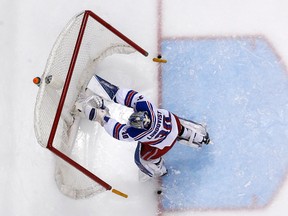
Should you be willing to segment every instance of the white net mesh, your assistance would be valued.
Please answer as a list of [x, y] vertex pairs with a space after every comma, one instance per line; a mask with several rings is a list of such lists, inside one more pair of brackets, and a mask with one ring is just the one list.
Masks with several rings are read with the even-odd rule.
[[[78, 129], [78, 125], [79, 121], [73, 117], [74, 104], [79, 94], [85, 87], [95, 72], [93, 69], [97, 63], [106, 57], [115, 53], [119, 53], [128, 54], [137, 51], [115, 34], [101, 24], [89, 15], [79, 51], [68, 90], [55, 135], [52, 146], [57, 149], [75, 161], [83, 166], [85, 159], [78, 157], [74, 149], [73, 156], [72, 153], [75, 139]], [[41, 78], [42, 82], [40, 86], [36, 101], [34, 122], [35, 132], [37, 140], [41, 146], [47, 147], [49, 138], [66, 78], [70, 65], [71, 59], [75, 57], [73, 54], [75, 46], [81, 26], [83, 18], [86, 12], [83, 12], [73, 18], [66, 26], [59, 36], [51, 52], [44, 72]], [[59, 188], [63, 193], [73, 198], [83, 198], [91, 196], [96, 193], [101, 192], [106, 189], [60, 158], [56, 158], [56, 181]], [[44, 80], [50, 78], [50, 82], [48, 85]]]

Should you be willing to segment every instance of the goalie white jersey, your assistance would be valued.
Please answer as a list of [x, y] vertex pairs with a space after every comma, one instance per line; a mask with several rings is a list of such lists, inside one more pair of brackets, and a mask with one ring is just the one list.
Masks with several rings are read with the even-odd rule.
[[132, 108], [136, 111], [146, 111], [148, 115], [151, 120], [151, 125], [148, 130], [144, 129], [139, 129], [132, 127], [128, 124], [122, 124], [115, 120], [105, 115], [104, 122], [105, 120], [104, 128], [110, 135], [119, 140], [128, 141], [137, 141], [144, 145], [149, 145], [154, 147], [160, 149], [170, 146], [175, 143], [175, 141], [178, 136], [181, 126], [178, 117], [168, 111], [163, 109], [159, 109], [150, 102], [146, 100], [144, 96], [137, 92], [133, 90], [127, 89], [123, 89], [119, 88], [114, 98], [115, 102]]
[[[119, 140], [126, 141], [138, 141], [134, 157], [135, 162], [139, 168], [146, 177], [157, 177], [165, 175], [167, 171], [162, 158], [173, 146], [177, 140], [188, 146], [193, 146], [201, 147], [202, 143], [209, 144], [209, 136], [205, 128], [200, 124], [179, 119], [176, 115], [164, 109], [159, 109], [150, 102], [146, 100], [143, 95], [133, 90], [120, 88], [110, 83], [99, 76], [95, 75], [91, 80], [87, 88], [98, 96], [93, 101], [95, 105], [90, 105], [90, 96], [87, 100], [78, 100], [81, 105], [80, 112], [84, 111], [85, 116], [90, 120], [99, 122], [105, 129], [109, 135]], [[117, 103], [134, 109], [134, 113], [130, 116], [127, 124], [123, 124], [110, 117], [109, 113], [103, 102], [103, 98], [107, 100], [112, 100]]]

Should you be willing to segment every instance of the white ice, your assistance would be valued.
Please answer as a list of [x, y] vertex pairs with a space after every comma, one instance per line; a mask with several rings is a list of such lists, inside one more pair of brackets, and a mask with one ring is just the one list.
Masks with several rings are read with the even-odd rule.
[[[193, 0], [149, 0], [143, 1], [123, 0], [119, 1], [115, 0], [89, 0], [85, 1], [75, 0], [53, 0], [47, 1], [25, 0], [20, 1], [12, 0], [0, 0], [0, 65], [1, 77], [0, 81], [1, 121], [0, 180], [0, 215], [18, 215], [29, 216], [39, 215], [48, 216], [67, 215], [71, 216], [84, 215], [112, 216], [117, 215], [145, 216], [162, 215], [228, 215], [273, 215], [283, 216], [287, 214], [288, 188], [287, 178], [269, 206], [263, 209], [234, 211], [230, 210], [178, 212], [159, 212], [158, 207], [157, 196], [153, 193], [156, 186], [152, 183], [140, 184], [137, 178], [138, 171], [133, 161], [135, 144], [115, 142], [103, 134], [103, 139], [108, 142], [107, 147], [113, 152], [105, 153], [106, 157], [107, 173], [102, 174], [114, 187], [129, 194], [129, 198], [125, 199], [114, 195], [110, 192], [106, 192], [86, 200], [73, 200], [63, 195], [58, 191], [53, 177], [54, 167], [54, 156], [47, 150], [39, 146], [35, 138], [33, 124], [34, 105], [38, 89], [32, 83], [33, 77], [42, 74], [50, 51], [56, 38], [64, 26], [74, 15], [83, 10], [90, 9], [139, 44], [150, 53], [150, 57], [135, 56], [131, 59], [124, 59], [115, 63], [110, 69], [119, 71], [119, 76], [111, 80], [143, 92], [153, 101], [157, 103], [158, 95], [158, 84], [157, 80], [158, 66], [150, 60], [157, 55], [158, 38], [189, 37], [233, 36], [264, 35], [272, 44], [285, 65], [288, 61], [288, 27], [287, 1], [283, 0], [205, 0], [201, 1]], [[104, 64], [102, 73], [106, 73]]]

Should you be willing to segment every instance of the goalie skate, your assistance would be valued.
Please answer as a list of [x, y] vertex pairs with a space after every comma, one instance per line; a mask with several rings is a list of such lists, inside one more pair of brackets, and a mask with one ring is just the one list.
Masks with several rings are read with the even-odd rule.
[[205, 126], [202, 126], [204, 125], [192, 121], [186, 120], [179, 118], [181, 125], [185, 127], [188, 130], [190, 130], [190, 137], [186, 139], [180, 136], [178, 138], [179, 143], [192, 147], [198, 148], [202, 146], [202, 144], [209, 144], [210, 142], [209, 134], [208, 133]]

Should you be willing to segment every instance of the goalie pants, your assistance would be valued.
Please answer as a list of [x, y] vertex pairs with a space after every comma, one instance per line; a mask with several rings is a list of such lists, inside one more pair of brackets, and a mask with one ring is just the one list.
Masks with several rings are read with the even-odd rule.
[[[144, 170], [145, 170], [145, 167], [143, 167], [143, 159], [145, 164], [146, 163], [149, 161], [157, 161], [157, 159], [159, 159], [169, 151], [174, 145], [176, 142], [177, 138], [177, 136], [173, 142], [172, 142], [170, 146], [167, 146], [162, 149], [159, 149], [153, 146], [149, 145], [145, 145], [140, 142], [138, 142], [137, 148], [136, 148], [134, 157], [136, 165], [138, 166], [140, 170], [146, 173]], [[174, 114], [177, 123], [177, 127], [178, 133], [179, 135], [181, 132], [182, 126], [180, 122], [178, 117], [175, 115]]]

